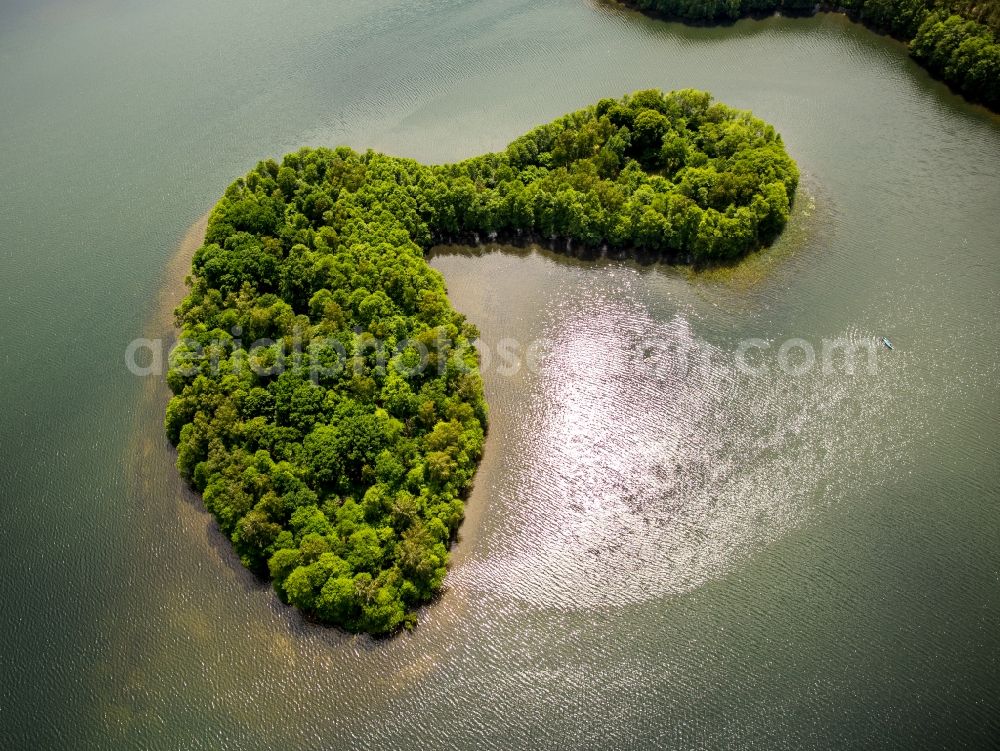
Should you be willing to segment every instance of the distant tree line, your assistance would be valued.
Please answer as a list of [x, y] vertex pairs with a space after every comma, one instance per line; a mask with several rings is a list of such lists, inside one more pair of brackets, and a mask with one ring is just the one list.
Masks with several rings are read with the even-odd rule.
[[246, 566], [271, 579], [280, 597], [312, 617], [354, 631], [385, 633], [414, 623], [416, 608], [439, 592], [484, 441], [487, 419], [473, 326], [450, 306], [442, 278], [424, 259], [424, 250], [441, 240], [471, 237], [542, 237], [564, 248], [618, 249], [663, 258], [705, 262], [733, 258], [773, 240], [787, 220], [799, 174], [774, 128], [751, 115], [714, 102], [707, 93], [688, 90], [667, 94], [645, 90], [619, 100], [608, 99], [530, 131], [503, 151], [440, 167], [350, 148], [306, 149], [264, 162], [229, 187], [209, 217], [204, 244], [193, 256], [189, 293], [175, 312], [182, 338], [172, 354], [165, 431], [177, 448], [177, 469], [199, 493]]
[[933, 75], [970, 100], [1000, 112], [1000, 0], [839, 0], [819, 2], [812, 0], [623, 0], [625, 4], [645, 12], [694, 23], [716, 23], [732, 21], [743, 17], [768, 15], [779, 12], [791, 15], [810, 15], [818, 10], [842, 12], [876, 31], [888, 34], [908, 43], [911, 55]]

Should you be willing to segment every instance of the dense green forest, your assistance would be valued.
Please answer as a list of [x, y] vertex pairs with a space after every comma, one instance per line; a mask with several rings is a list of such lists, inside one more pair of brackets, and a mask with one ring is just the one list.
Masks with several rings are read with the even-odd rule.
[[265, 162], [231, 185], [210, 214], [204, 244], [193, 256], [189, 293], [175, 313], [182, 337], [171, 356], [165, 430], [177, 449], [177, 468], [200, 494], [246, 566], [271, 579], [281, 598], [312, 617], [355, 631], [383, 633], [414, 624], [415, 608], [438, 593], [484, 441], [487, 412], [474, 342], [478, 331], [450, 306], [441, 276], [426, 263], [423, 252], [437, 242], [473, 237], [541, 238], [564, 250], [587, 248], [637, 252], [649, 257], [704, 262], [736, 257], [773, 240], [787, 220], [799, 174], [774, 128], [749, 114], [715, 103], [707, 93], [688, 90], [667, 94], [645, 90], [619, 100], [608, 99], [528, 132], [503, 151], [440, 167], [350, 148], [307, 149]]
[[969, 99], [1000, 112], [1000, 0], [842, 0], [818, 3], [813, 0], [624, 0], [624, 4], [669, 18], [698, 23], [715, 23], [735, 20], [742, 17], [768, 15], [777, 12], [793, 15], [811, 14], [818, 9], [844, 12], [854, 19], [877, 31], [889, 34], [908, 43], [911, 55], [935, 76]]

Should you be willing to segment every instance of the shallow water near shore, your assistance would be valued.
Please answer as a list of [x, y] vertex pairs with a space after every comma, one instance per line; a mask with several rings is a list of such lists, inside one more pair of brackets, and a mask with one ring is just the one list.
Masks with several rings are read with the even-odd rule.
[[[442, 0], [361, 5], [94, 1], [9, 5], [0, 11], [0, 89], [6, 170], [0, 193], [3, 509], [0, 537], [4, 558], [2, 747], [252, 748], [508, 747], [775, 748], [982, 746], [999, 732], [994, 710], [1000, 693], [1000, 463], [998, 459], [1000, 127], [994, 117], [964, 103], [908, 60], [900, 46], [835, 16], [741, 22], [722, 29], [659, 23], [604, 3]], [[505, 340], [553, 344], [532, 368], [483, 367], [492, 426], [443, 597], [422, 611], [415, 632], [376, 642], [308, 624], [242, 568], [197, 498], [178, 479], [162, 429], [165, 384], [129, 374], [123, 352], [134, 337], [164, 338], [205, 208], [259, 159], [307, 145], [349, 144], [439, 163], [498, 148], [532, 126], [606, 96], [649, 86], [702, 88], [775, 124], [804, 174], [793, 224], [773, 249], [732, 270], [708, 274], [608, 260], [582, 262], [538, 248], [437, 248], [429, 260], [445, 276], [453, 304], [481, 328], [483, 350], [498, 353]], [[776, 366], [780, 346], [795, 338], [822, 352], [824, 340], [865, 344], [885, 334], [897, 345], [852, 374], [814, 367], [792, 376]], [[737, 369], [734, 354], [749, 339], [765, 342], [758, 376]]]

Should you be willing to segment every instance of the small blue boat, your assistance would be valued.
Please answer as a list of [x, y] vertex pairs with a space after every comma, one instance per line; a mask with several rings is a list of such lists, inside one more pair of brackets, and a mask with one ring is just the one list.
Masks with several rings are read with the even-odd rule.
[[886, 336], [881, 337], [881, 341], [887, 349], [892, 350], [894, 349], [892, 342]]

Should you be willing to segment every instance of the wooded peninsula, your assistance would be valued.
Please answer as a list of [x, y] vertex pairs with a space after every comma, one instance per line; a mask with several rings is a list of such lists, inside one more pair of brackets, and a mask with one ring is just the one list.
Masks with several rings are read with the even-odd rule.
[[383, 634], [415, 624], [415, 609], [439, 593], [484, 442], [488, 415], [474, 342], [479, 332], [450, 306], [442, 277], [426, 263], [424, 252], [436, 243], [470, 238], [541, 239], [559, 250], [632, 253], [650, 258], [699, 264], [732, 259], [772, 242], [786, 224], [799, 175], [775, 128], [749, 114], [714, 102], [704, 91], [667, 92], [641, 91], [617, 100], [609, 98], [528, 132], [502, 151], [439, 167], [347, 147], [306, 149], [264, 162], [230, 186], [209, 216], [204, 244], [193, 256], [189, 293], [175, 312], [182, 336], [171, 357], [165, 431], [177, 448], [177, 468], [202, 498], [246, 566], [271, 580], [280, 597], [312, 618], [351, 630]]

